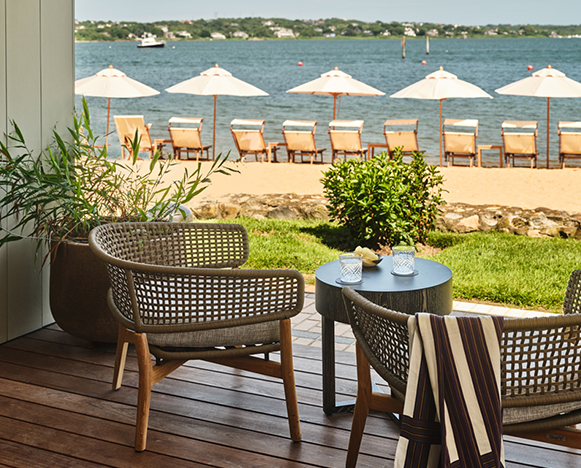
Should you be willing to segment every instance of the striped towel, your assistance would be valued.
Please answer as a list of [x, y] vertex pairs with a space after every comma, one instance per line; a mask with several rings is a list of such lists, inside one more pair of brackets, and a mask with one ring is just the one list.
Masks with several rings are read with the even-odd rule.
[[410, 332], [410, 368], [402, 418], [401, 434], [397, 447], [394, 468], [448, 467], [487, 468], [504, 467], [504, 449], [502, 441], [502, 422], [500, 400], [500, 342], [504, 320], [500, 317], [444, 317], [421, 313], [409, 318], [408, 325]]

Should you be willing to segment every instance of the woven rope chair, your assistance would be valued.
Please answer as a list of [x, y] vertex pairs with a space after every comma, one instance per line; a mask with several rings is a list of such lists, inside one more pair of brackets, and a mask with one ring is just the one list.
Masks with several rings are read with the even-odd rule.
[[[95, 228], [90, 232], [89, 243], [94, 253], [105, 262], [111, 283], [108, 299], [111, 312], [120, 324], [113, 382], [113, 389], [118, 389], [121, 385], [128, 344], [133, 343], [136, 348], [139, 370], [139, 383], [135, 450], [145, 451], [151, 391], [151, 386], [191, 359], [203, 359], [283, 379], [291, 437], [294, 442], [301, 439], [292, 357], [290, 318], [301, 311], [304, 299], [304, 280], [300, 272], [288, 270], [245, 270], [237, 268], [246, 262], [249, 252], [248, 236], [243, 226], [229, 224], [176, 223], [112, 223]], [[268, 353], [280, 350], [281, 363], [268, 361]], [[152, 365], [150, 353], [156, 357], [156, 366]], [[265, 354], [265, 359], [249, 355]]]
[[[503, 410], [503, 430], [504, 434], [581, 448], [581, 432], [574, 429], [559, 429], [567, 426], [581, 423], [581, 314], [571, 314], [537, 318], [505, 319], [501, 348], [501, 402]], [[356, 350], [357, 362], [358, 389], [346, 464], [348, 468], [355, 468], [368, 412], [372, 409], [397, 414], [402, 413], [408, 377], [409, 363], [409, 336], [407, 322], [409, 315], [389, 310], [371, 302], [360, 295], [351, 288], [343, 288], [344, 300], [353, 332], [357, 340]], [[373, 392], [369, 364], [391, 387], [391, 395]]]

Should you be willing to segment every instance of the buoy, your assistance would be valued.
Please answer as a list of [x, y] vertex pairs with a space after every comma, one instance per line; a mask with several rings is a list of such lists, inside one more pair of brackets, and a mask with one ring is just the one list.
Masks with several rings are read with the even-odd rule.
[[422, 65], [426, 65], [428, 63], [424, 60], [420, 63], [422, 63]]
[[527, 68], [529, 71], [532, 70], [533, 70], [533, 66], [532, 65], [528, 65]]
[[303, 62], [301, 61], [299, 61], [298, 64], [299, 67], [303, 66]]

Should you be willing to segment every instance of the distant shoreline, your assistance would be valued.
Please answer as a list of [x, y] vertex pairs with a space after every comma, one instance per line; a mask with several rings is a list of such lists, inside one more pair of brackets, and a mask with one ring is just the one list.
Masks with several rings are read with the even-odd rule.
[[[315, 41], [338, 40], [396, 40], [401, 41], [401, 36], [375, 37], [343, 37], [315, 37], [281, 38], [239, 39], [241, 38], [210, 39], [206, 38], [186, 39], [160, 38], [167, 43], [200, 42], [252, 42], [275, 41], [302, 41], [311, 40]], [[470, 37], [466, 38], [458, 37], [430, 37], [430, 41], [435, 40], [458, 40], [481, 39], [490, 40], [523, 39], [581, 39], [580, 37], [571, 37], [549, 38], [542, 36], [537, 36], [533, 37], [527, 36], [482, 36], [480, 37]], [[138, 44], [140, 40], [130, 40], [126, 39], [112, 40], [81, 40], [75, 39], [75, 43], [133, 43]], [[425, 41], [426, 37], [406, 37], [406, 41]]]

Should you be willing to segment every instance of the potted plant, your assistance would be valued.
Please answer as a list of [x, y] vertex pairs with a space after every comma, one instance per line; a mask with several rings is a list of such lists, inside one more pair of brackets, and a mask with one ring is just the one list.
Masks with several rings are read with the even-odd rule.
[[116, 342], [117, 325], [109, 312], [106, 297], [109, 284], [105, 268], [88, 249], [87, 238], [91, 229], [103, 223], [168, 219], [185, 216], [185, 205], [208, 186], [210, 175], [217, 173], [227, 174], [234, 170], [224, 165], [227, 158], [219, 156], [204, 174], [200, 163], [191, 173], [186, 170], [182, 178], [168, 183], [168, 175], [173, 164], [170, 160], [161, 160], [159, 151], [148, 161], [138, 160], [139, 141], [137, 134], [131, 144], [132, 159], [125, 163], [108, 159], [106, 147], [97, 147], [97, 138], [92, 133], [87, 103], [83, 100], [83, 111], [74, 118], [74, 125], [66, 139], [54, 131], [52, 144], [37, 156], [28, 149], [18, 126], [13, 121], [14, 133], [7, 136], [9, 145], [0, 144], [0, 211], [12, 219], [9, 230], [4, 222], [0, 230], [0, 249], [5, 243], [31, 237], [37, 240], [37, 257], [40, 252], [45, 253], [43, 262], [50, 258], [50, 303], [53, 316], [60, 327], [72, 335], [98, 342]]

